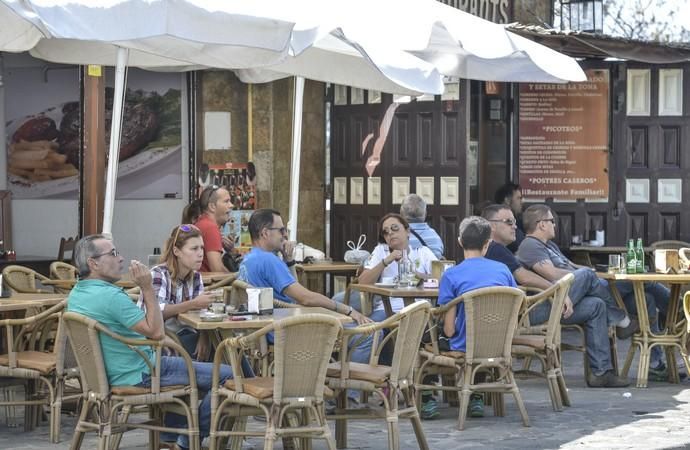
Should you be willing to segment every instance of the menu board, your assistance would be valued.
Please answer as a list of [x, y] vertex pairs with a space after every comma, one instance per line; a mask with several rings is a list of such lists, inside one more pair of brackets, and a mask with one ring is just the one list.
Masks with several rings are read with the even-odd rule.
[[551, 197], [557, 200], [575, 200], [580, 199], [593, 200], [608, 199], [609, 113], [609, 72], [605, 70], [586, 70], [587, 82], [561, 84], [521, 83], [519, 99], [519, 181], [524, 199], [542, 199]]

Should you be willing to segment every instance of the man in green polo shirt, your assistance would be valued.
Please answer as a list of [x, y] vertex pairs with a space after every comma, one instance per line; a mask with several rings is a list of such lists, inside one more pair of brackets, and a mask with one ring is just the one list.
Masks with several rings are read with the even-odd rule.
[[[131, 278], [141, 289], [145, 310], [139, 309], [126, 293], [113, 283], [119, 280], [124, 268], [124, 260], [117, 250], [112, 240], [104, 235], [91, 235], [80, 240], [75, 246], [74, 259], [79, 272], [79, 281], [68, 297], [67, 310], [78, 313], [96, 320], [114, 332], [127, 338], [160, 340], [165, 336], [164, 323], [159, 305], [153, 291], [151, 273], [146, 266], [135, 260], [131, 261], [129, 269]], [[108, 336], [100, 334], [101, 346], [109, 383], [113, 386], [131, 385], [150, 386], [151, 380], [148, 366], [137, 352]], [[199, 421], [201, 440], [210, 433], [210, 404], [213, 363], [194, 362], [197, 385], [202, 402], [199, 406]], [[164, 356], [161, 360], [160, 386], [185, 385], [190, 382], [185, 362], [181, 357], [170, 357]], [[221, 366], [221, 385], [232, 376], [231, 367]], [[189, 448], [188, 436], [179, 435], [177, 445], [184, 449]], [[140, 347], [154, 364], [152, 348]]]

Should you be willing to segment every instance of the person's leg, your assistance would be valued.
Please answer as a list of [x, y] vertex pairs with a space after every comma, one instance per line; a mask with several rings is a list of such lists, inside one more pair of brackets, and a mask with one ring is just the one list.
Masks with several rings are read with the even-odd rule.
[[567, 319], [563, 319], [560, 323], [567, 324], [576, 324], [584, 326], [586, 337], [586, 350], [591, 369], [594, 375], [600, 376], [606, 372], [613, 369], [611, 358], [608, 335], [607, 310], [605, 303], [602, 299], [590, 296], [583, 297], [574, 307], [573, 314]]
[[[617, 325], [622, 321], [628, 319], [624, 311], [618, 307], [608, 287], [608, 283], [604, 280], [599, 279], [594, 271], [587, 269], [578, 269], [572, 273], [575, 277], [568, 294], [574, 306], [584, 297], [587, 296], [597, 297], [603, 300], [607, 308], [608, 323]], [[624, 322], [623, 326], [628, 324]]]

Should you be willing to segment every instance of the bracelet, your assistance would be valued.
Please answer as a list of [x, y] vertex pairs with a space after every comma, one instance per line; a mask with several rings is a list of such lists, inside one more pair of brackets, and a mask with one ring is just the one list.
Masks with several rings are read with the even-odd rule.
[[296, 260], [291, 260], [293, 261], [286, 262], [286, 266], [289, 267], [291, 267], [295, 265], [296, 264]]

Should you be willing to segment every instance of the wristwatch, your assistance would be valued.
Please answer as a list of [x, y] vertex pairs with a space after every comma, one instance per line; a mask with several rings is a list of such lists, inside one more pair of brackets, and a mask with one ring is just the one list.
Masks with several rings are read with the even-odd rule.
[[353, 307], [351, 306], [349, 306], [349, 310], [347, 314], [345, 315], [350, 316], [351, 316], [351, 315], [353, 311]]
[[296, 260], [292, 260], [288, 262], [286, 262], [286, 266], [288, 267], [291, 267], [296, 264]]

